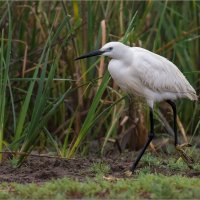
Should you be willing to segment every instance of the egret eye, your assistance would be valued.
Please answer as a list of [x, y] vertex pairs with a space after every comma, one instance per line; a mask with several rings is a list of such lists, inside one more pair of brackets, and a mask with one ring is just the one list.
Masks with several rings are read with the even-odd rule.
[[113, 48], [114, 47], [109, 47], [108, 49], [110, 52]]

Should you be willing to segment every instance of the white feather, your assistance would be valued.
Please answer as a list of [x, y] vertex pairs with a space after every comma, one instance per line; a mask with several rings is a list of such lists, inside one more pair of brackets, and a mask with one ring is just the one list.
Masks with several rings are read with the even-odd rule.
[[105, 45], [101, 48], [102, 52], [112, 46], [112, 51], [102, 54], [112, 58], [109, 64], [108, 69], [112, 77], [115, 81], [124, 91], [138, 95], [144, 97], [151, 108], [154, 104], [156, 102], [166, 100], [174, 100], [178, 98], [188, 98], [191, 100], [197, 100], [197, 96], [195, 91], [186, 79], [184, 75], [180, 71], [174, 64], [165, 58], [147, 50], [142, 48], [136, 47], [129, 47], [118, 42], [110, 42]]

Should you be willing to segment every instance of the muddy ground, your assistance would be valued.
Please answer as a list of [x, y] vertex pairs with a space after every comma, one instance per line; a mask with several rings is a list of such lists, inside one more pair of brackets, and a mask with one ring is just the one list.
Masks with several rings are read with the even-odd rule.
[[[127, 177], [125, 173], [130, 167], [134, 158], [137, 156], [137, 153], [133, 153], [127, 152], [128, 153], [119, 154], [100, 158], [96, 158], [93, 156], [78, 158], [71, 159], [69, 160], [57, 158], [39, 157], [30, 156], [23, 164], [20, 168], [15, 169], [11, 166], [11, 162], [8, 160], [0, 164], [0, 182], [9, 182], [28, 183], [32, 182], [36, 183], [40, 183], [44, 182], [48, 180], [61, 178], [66, 177], [71, 178], [82, 181], [89, 177], [95, 177], [96, 175], [92, 168], [95, 163], [103, 163], [109, 166], [110, 169], [106, 176], [111, 176], [120, 178]], [[160, 155], [152, 153], [154, 157], [158, 156], [163, 158], [163, 162], [159, 165], [151, 165], [147, 162], [142, 161], [139, 165], [137, 169], [139, 171], [149, 165], [151, 173], [159, 173], [170, 176], [175, 174], [180, 175], [192, 177], [200, 177], [200, 172], [195, 171], [188, 168], [187, 170], [174, 169], [170, 169], [167, 165], [167, 160], [171, 155]]]

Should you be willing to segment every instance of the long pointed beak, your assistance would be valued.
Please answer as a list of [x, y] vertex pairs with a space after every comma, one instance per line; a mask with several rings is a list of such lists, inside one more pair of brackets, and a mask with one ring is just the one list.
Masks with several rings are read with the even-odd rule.
[[75, 60], [83, 59], [89, 57], [101, 55], [105, 52], [100, 50], [96, 50], [94, 51], [93, 51], [89, 53], [83, 55], [79, 57], [75, 58]]

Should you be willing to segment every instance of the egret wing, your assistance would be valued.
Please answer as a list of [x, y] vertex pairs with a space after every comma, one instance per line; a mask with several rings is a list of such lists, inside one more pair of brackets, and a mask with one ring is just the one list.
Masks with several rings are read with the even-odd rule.
[[142, 84], [153, 91], [161, 93], [166, 92], [173, 93], [177, 94], [177, 97], [187, 97], [191, 99], [195, 99], [197, 98], [195, 90], [193, 88], [186, 79], [185, 77], [175, 65], [171, 62], [165, 58], [151, 52], [141, 49], [143, 50], [137, 51], [137, 56], [135, 57], [136, 69], [138, 74], [137, 74], [141, 83]]

